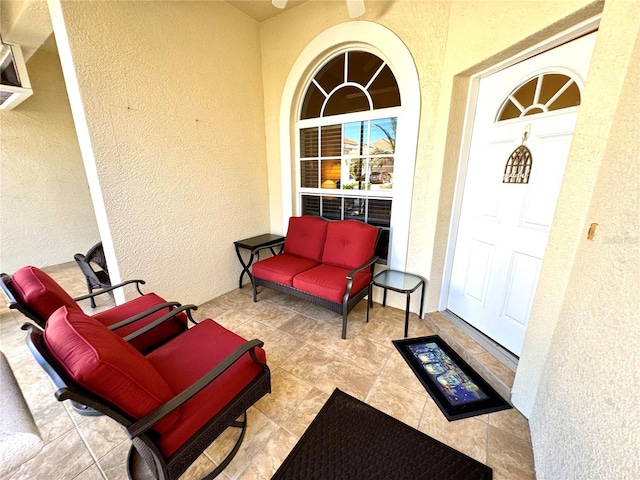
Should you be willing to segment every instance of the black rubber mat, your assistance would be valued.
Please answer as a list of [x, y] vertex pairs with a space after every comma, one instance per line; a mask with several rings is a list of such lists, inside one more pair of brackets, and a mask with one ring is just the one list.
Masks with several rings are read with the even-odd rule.
[[301, 438], [272, 478], [276, 480], [300, 480], [304, 479], [333, 480], [388, 480], [392, 479], [483, 480], [492, 478], [492, 470], [485, 465], [345, 393], [336, 389]]

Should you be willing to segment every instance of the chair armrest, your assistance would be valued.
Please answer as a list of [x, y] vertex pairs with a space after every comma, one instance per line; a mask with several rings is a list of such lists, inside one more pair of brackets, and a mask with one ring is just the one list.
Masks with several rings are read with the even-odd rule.
[[115, 330], [125, 326], [142, 319], [156, 312], [165, 308], [178, 307], [181, 305], [179, 302], [164, 302], [153, 307], [140, 313], [112, 325], [108, 326], [109, 330]]
[[363, 264], [357, 267], [349, 272], [346, 277], [349, 280], [353, 280], [355, 274], [364, 269], [374, 264], [379, 258], [378, 256], [373, 257]]
[[208, 372], [202, 377], [170, 400], [159, 407], [125, 429], [128, 436], [132, 439], [142, 434], [148, 430], [160, 420], [193, 397], [222, 374], [243, 356], [247, 351], [255, 362], [266, 368], [268, 367], [256, 357], [255, 350], [256, 347], [261, 347], [265, 344], [259, 340], [255, 339], [245, 343], [236, 349], [219, 364]]
[[144, 295], [140, 288], [140, 285], [144, 285], [146, 283], [144, 280], [137, 279], [133, 280], [130, 280], [114, 285], [107, 287], [95, 292], [74, 298], [75, 302], [91, 298], [111, 291], [124, 286], [135, 283], [136, 284], [136, 288], [140, 294], [140, 295]]
[[353, 280], [356, 274], [361, 271], [371, 266], [378, 260], [379, 256], [374, 256], [363, 264], [350, 271], [346, 276], [347, 282], [347, 286], [343, 300], [343, 304], [346, 304], [349, 298], [353, 284]]
[[178, 314], [185, 311], [189, 320], [190, 321], [195, 324], [198, 323], [191, 317], [191, 310], [197, 310], [198, 307], [194, 305], [184, 305], [173, 309], [169, 312], [156, 320], [128, 335], [122, 338], [128, 342], [151, 330], [161, 324], [171, 319]]

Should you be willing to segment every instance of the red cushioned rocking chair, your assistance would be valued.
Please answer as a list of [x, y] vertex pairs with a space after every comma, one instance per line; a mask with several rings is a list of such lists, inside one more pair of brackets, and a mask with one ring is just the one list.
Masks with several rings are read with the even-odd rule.
[[[214, 478], [226, 467], [240, 447], [246, 428], [246, 410], [270, 391], [270, 374], [262, 342], [258, 340], [247, 341], [208, 318], [149, 353], [144, 355], [93, 317], [63, 306], [51, 315], [43, 332], [33, 324], [26, 324], [22, 327], [28, 331], [27, 345], [38, 362], [49, 375], [57, 387], [56, 397], [60, 402], [69, 399], [86, 405], [111, 417], [121, 424], [132, 441], [127, 463], [129, 478], [152, 475], [156, 479], [178, 479], [215, 439], [229, 427], [240, 428], [239, 438], [225, 460], [205, 478]], [[175, 308], [173, 315], [196, 308], [192, 306]]]
[[[43, 329], [50, 315], [61, 306], [65, 306], [70, 310], [83, 311], [77, 303], [134, 283], [140, 296], [110, 309], [94, 314], [92, 317], [124, 337], [141, 328], [154, 322], [174, 308], [181, 304], [177, 302], [168, 302], [154, 293], [143, 294], [139, 287], [146, 282], [139, 280], [130, 280], [84, 296], [73, 298], [52, 278], [45, 271], [33, 266], [26, 266], [16, 271], [12, 276], [2, 273], [0, 287], [8, 301], [8, 307], [19, 311]], [[188, 329], [188, 316], [179, 315], [166, 322], [162, 322], [155, 328], [151, 329], [144, 335], [136, 337], [132, 342], [133, 346], [143, 352], [147, 352]]]

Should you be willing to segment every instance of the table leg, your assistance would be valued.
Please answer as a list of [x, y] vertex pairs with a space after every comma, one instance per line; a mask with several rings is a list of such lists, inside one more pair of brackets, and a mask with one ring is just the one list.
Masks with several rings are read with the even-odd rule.
[[387, 292], [387, 288], [384, 288], [383, 286], [383, 307], [386, 307]]
[[422, 320], [423, 316], [424, 302], [426, 286], [425, 282], [423, 280], [422, 285], [421, 301], [420, 305], [419, 316]]
[[372, 294], [372, 284], [369, 284], [368, 291], [367, 305], [366, 318], [366, 323], [370, 322], [369, 321], [369, 315], [370, 305]]
[[235, 244], [235, 249], [237, 257], [239, 261], [243, 268], [239, 278], [239, 288], [242, 288], [242, 284], [244, 275], [247, 269], [241, 254], [240, 252], [240, 248], [236, 245]]
[[239, 288], [243, 288], [243, 278], [246, 273], [249, 278], [251, 282], [253, 282], [251, 274], [249, 269], [252, 264], [254, 260], [254, 255], [255, 255], [254, 251], [251, 251], [248, 263], [245, 263], [240, 252], [240, 248], [236, 245], [235, 248], [237, 256], [243, 268], [239, 278]]
[[407, 295], [406, 303], [405, 318], [405, 322], [404, 337], [407, 338], [408, 334], [409, 318], [410, 298], [410, 292], [407, 292], [406, 297]]

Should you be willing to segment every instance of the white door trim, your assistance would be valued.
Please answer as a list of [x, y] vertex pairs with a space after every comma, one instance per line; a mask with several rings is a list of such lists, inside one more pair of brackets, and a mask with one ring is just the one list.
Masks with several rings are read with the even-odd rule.
[[486, 69], [471, 76], [469, 84], [468, 97], [464, 121], [457, 173], [447, 245], [438, 309], [442, 311], [446, 310], [453, 265], [455, 247], [457, 239], [458, 227], [461, 211], [472, 134], [480, 80], [485, 77], [546, 51], [578, 38], [597, 29], [602, 15], [598, 15], [550, 38]]

